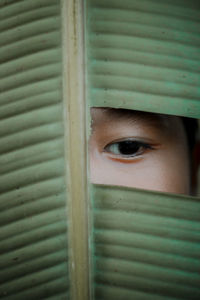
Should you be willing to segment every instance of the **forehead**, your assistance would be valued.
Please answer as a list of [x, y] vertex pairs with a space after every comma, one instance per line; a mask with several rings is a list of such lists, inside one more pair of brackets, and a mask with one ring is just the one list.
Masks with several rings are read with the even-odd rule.
[[175, 116], [160, 114], [150, 113], [138, 111], [124, 109], [104, 108], [91, 108], [92, 123], [93, 127], [100, 126], [104, 124], [109, 125], [107, 124], [114, 123], [125, 123], [131, 125], [135, 125], [142, 124], [149, 127], [156, 128], [162, 131], [171, 130], [172, 128], [180, 130], [180, 127], [183, 127], [182, 124], [181, 118]]

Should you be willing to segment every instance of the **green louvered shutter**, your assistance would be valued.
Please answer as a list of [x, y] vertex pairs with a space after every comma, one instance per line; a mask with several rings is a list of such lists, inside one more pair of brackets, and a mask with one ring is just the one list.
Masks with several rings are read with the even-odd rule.
[[[146, 0], [87, 0], [87, 23], [86, 42], [88, 77], [88, 102], [89, 106], [122, 108], [200, 118], [200, 6], [199, 1], [171, 0], [166, 1]], [[92, 185], [91, 190], [91, 195], [93, 218], [94, 292], [96, 300], [161, 299], [200, 299], [200, 200], [190, 197], [158, 193], [126, 188]]]
[[85, 116], [91, 106], [118, 107], [200, 118], [199, 88], [200, 32], [199, 16], [200, 6], [198, 1], [174, 0], [123, 0], [0, 0], [0, 142], [0, 299], [22, 300], [31, 299], [70, 299], [74, 300], [103, 299], [200, 299], [200, 207], [199, 200], [191, 197], [170, 195], [133, 189], [108, 186], [87, 185], [86, 151], [90, 125]]
[[199, 70], [200, 66], [200, 6], [198, 1], [179, 0], [175, 1], [137, 0], [88, 0], [88, 31], [87, 40], [89, 83], [90, 81], [89, 95], [91, 106], [105, 106], [118, 107], [188, 116], [199, 118], [200, 108]]
[[59, 0], [17, 0], [0, 0], [0, 226], [0, 299], [68, 299], [69, 289], [68, 268], [67, 233], [67, 216], [64, 160], [64, 136], [63, 113], [62, 78], [61, 25], [61, 9]]

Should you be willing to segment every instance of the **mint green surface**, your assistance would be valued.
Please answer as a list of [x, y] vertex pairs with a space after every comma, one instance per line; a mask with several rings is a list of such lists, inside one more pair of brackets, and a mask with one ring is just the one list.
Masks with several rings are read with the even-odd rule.
[[96, 299], [200, 299], [200, 294], [200, 204], [199, 199], [160, 193], [137, 190], [126, 188], [93, 185], [92, 188], [92, 205], [94, 213], [94, 234], [95, 291]]
[[88, 95], [90, 106], [125, 108], [146, 111], [194, 117], [199, 119], [200, 115], [200, 15], [199, 3], [195, 0], [190, 1], [184, 0], [171, 1], [139, 0], [88, 0], [87, 34], [88, 87]]
[[[67, 230], [68, 226], [67, 219], [64, 148], [64, 127], [63, 114], [61, 36], [61, 2], [57, 0], [0, 0], [0, 179], [0, 299], [12, 300], [43, 299], [69, 299], [70, 282], [68, 271], [68, 259]], [[200, 117], [199, 87], [200, 47], [199, 5], [197, 1], [175, 0], [160, 1], [150, 0], [87, 0], [86, 5], [86, 74], [87, 80], [86, 93], [89, 106], [111, 106], [195, 117]], [[93, 237], [90, 237], [92, 253], [91, 277], [96, 299], [108, 300], [129, 299], [200, 299], [200, 205], [198, 199], [117, 187], [90, 186], [92, 229]]]
[[[172, 1], [138, 0], [88, 0], [86, 5], [87, 13], [86, 23], [87, 27], [86, 35], [87, 87], [88, 106], [122, 108], [200, 118], [200, 7], [198, 1], [176, 0]], [[144, 300], [179, 299], [200, 299], [200, 200], [191, 197], [181, 196], [117, 187], [92, 185], [91, 190], [91, 195], [93, 218], [93, 242], [94, 286], [95, 300], [125, 300], [140, 299]]]
[[54, 0], [44, 0], [8, 1], [0, 0], [0, 140], [0, 294], [0, 299], [16, 300], [39, 299], [68, 299], [69, 288], [68, 269], [66, 203], [64, 168], [64, 143], [62, 89], [61, 26], [60, 7], [60, 1]]

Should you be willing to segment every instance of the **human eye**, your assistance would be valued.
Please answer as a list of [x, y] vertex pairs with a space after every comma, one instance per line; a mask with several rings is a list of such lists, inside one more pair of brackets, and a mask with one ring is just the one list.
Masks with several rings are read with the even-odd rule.
[[112, 156], [117, 159], [117, 158], [121, 159], [128, 160], [139, 157], [143, 154], [148, 150], [152, 150], [154, 149], [152, 145], [148, 143], [141, 141], [129, 138], [121, 140], [112, 142], [108, 144], [104, 147], [104, 151]]

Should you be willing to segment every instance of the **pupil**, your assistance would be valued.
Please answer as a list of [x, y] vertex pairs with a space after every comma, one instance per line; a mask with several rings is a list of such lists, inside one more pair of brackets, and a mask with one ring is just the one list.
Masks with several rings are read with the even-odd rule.
[[121, 154], [125, 155], [129, 155], [137, 153], [140, 148], [140, 146], [137, 142], [129, 141], [123, 141], [125, 142], [120, 142], [119, 145], [119, 150]]

